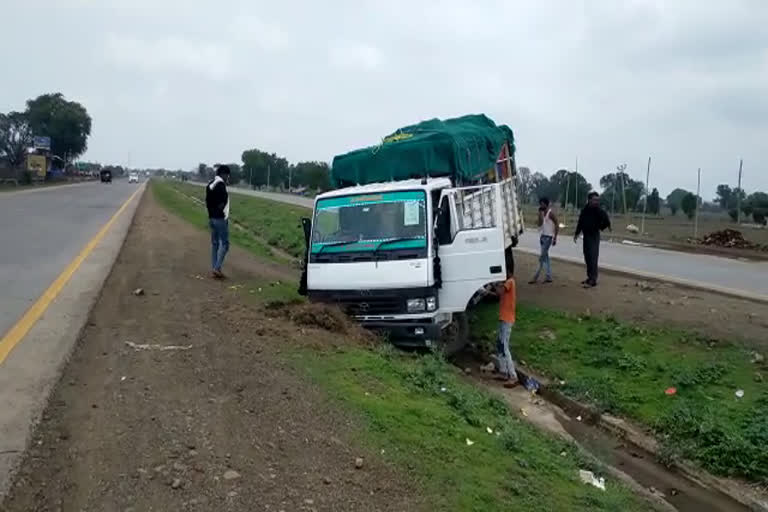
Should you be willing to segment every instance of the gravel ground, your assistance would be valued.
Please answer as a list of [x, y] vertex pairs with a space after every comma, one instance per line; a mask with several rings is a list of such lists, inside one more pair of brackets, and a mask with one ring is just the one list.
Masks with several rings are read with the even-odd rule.
[[[234, 249], [227, 260], [230, 279], [222, 283], [203, 276], [209, 257], [207, 235], [160, 209], [149, 192], [144, 197], [122, 251], [85, 330], [42, 419], [9, 496], [0, 509], [7, 512], [52, 511], [130, 512], [191, 510], [210, 511], [413, 510], [421, 508], [418, 490], [400, 475], [351, 443], [356, 424], [285, 364], [280, 353], [308, 339], [321, 343], [332, 334], [266, 315], [265, 310], [229, 286], [255, 278], [275, 280], [293, 277], [294, 270], [261, 264], [243, 252]], [[182, 347], [171, 350], [157, 350], [157, 345]], [[356, 468], [358, 456], [364, 459], [363, 468]], [[333, 343], [347, 342], [335, 335]], [[142, 350], [141, 344], [156, 345]]]

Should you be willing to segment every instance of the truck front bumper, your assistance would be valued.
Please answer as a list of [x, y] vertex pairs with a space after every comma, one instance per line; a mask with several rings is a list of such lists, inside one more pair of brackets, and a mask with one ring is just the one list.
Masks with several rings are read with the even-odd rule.
[[360, 320], [360, 324], [364, 327], [368, 329], [386, 334], [390, 342], [395, 345], [401, 347], [414, 347], [419, 348], [432, 346], [440, 339], [442, 326], [426, 318], [424, 321], [401, 321], [391, 320], [387, 321], [377, 320]]

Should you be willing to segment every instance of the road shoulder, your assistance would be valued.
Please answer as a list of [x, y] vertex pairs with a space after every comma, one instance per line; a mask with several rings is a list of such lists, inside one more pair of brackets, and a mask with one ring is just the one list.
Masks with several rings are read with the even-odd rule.
[[93, 305], [96, 301], [118, 255], [131, 223], [140, 198], [139, 194], [131, 200], [99, 242], [92, 250], [41, 316], [0, 366], [0, 498], [6, 494], [15, 471], [51, 393], [80, 335]]

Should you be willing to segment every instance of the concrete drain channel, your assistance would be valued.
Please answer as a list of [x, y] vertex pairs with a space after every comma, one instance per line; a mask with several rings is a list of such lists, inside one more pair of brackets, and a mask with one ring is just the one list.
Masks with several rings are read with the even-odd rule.
[[[521, 386], [510, 391], [490, 380], [478, 376], [475, 370], [468, 378], [496, 393], [515, 411], [525, 409], [527, 413], [521, 417], [538, 428], [575, 444], [583, 454], [597, 463], [609, 475], [622, 481], [652, 504], [656, 510], [684, 512], [733, 512], [768, 511], [768, 504], [757, 495], [745, 489], [735, 490], [728, 486], [727, 494], [721, 490], [730, 482], [707, 476], [709, 482], [683, 471], [667, 467], [658, 461], [658, 457], [650, 451], [617, 434], [616, 430], [603, 428], [604, 420], [593, 410], [545, 389], [534, 395]], [[476, 354], [460, 353], [452, 360], [457, 367], [477, 369], [483, 361]], [[521, 376], [530, 378], [524, 369]], [[724, 485], [708, 485], [715, 481]]]

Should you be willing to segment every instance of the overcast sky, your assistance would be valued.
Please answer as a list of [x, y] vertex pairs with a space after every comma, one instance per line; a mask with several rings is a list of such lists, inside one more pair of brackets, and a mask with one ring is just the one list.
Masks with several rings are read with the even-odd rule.
[[331, 160], [334, 154], [374, 143], [398, 127], [424, 119], [482, 112], [512, 127], [517, 137], [518, 163], [548, 174], [579, 161], [579, 170], [596, 186], [600, 176], [624, 161], [633, 177], [643, 179], [648, 155], [652, 156], [651, 183], [665, 194], [677, 186], [695, 190], [697, 166], [703, 168], [702, 196], [711, 197], [718, 182], [735, 183], [739, 157], [744, 157], [745, 189], [768, 188], [768, 0], [496, 1], [403, 1], [329, 0], [325, 1], [101, 0], [0, 0], [2, 25], [0, 111], [23, 109], [25, 99], [56, 90], [85, 105], [94, 121], [86, 159], [141, 167], [192, 168], [199, 162], [238, 161], [243, 150], [254, 147], [284, 155], [290, 160]]

